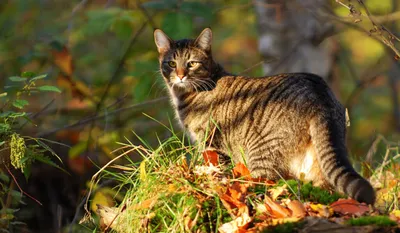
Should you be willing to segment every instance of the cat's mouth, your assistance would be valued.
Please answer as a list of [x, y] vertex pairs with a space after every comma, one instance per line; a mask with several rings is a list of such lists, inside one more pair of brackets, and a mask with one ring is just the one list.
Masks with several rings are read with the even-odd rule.
[[179, 77], [175, 77], [171, 79], [172, 86], [175, 87], [184, 88], [188, 88], [190, 86], [188, 81], [187, 76], [185, 76], [181, 78]]

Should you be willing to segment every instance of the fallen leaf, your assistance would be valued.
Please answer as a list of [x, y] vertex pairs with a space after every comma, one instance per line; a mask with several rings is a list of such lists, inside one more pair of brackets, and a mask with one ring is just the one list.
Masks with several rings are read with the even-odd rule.
[[399, 223], [400, 223], [400, 210], [394, 210], [389, 214], [390, 218], [391, 219]]
[[107, 188], [100, 188], [94, 195], [94, 196], [91, 203], [91, 207], [92, 211], [96, 212], [99, 205], [107, 207], [111, 207], [115, 205], [115, 202], [113, 198], [109, 192], [107, 192]]
[[119, 213], [119, 209], [115, 207], [111, 207], [103, 206], [97, 203], [96, 212], [99, 216], [100, 224], [100, 228], [103, 230], [107, 228], [111, 228], [115, 229], [116, 225], [117, 226], [116, 222], [117, 223], [116, 219]]
[[234, 211], [235, 208], [239, 209], [245, 206], [246, 206], [246, 204], [238, 200], [231, 197], [230, 195], [226, 194], [220, 194], [219, 196], [221, 200], [221, 201], [225, 207], [232, 216], [238, 216], [238, 215], [237, 211]]
[[245, 183], [238, 182], [236, 181], [229, 187], [227, 191], [228, 195], [229, 195], [233, 198], [242, 202], [246, 201], [245, 200], [247, 189], [249, 186], [249, 184]]
[[141, 202], [141, 203], [133, 205], [128, 208], [130, 210], [149, 209], [151, 209], [156, 203], [158, 199], [158, 196], [155, 196], [155, 197], [147, 199], [147, 200]]
[[396, 192], [396, 189], [388, 188], [382, 188], [384, 189], [379, 189], [376, 193], [376, 201], [374, 206], [378, 209], [384, 211], [387, 207], [389, 205], [394, 202], [397, 198], [396, 196], [398, 192]]
[[203, 157], [206, 165], [213, 164], [211, 165], [217, 166], [219, 163], [219, 157], [216, 151], [209, 150], [205, 150], [203, 153]]
[[298, 218], [303, 218], [307, 215], [306, 210], [304, 206], [301, 202], [297, 200], [292, 200], [294, 201], [290, 201], [287, 205], [288, 207], [292, 212], [292, 216]]
[[335, 211], [333, 212], [339, 213], [345, 215], [356, 215], [360, 216], [370, 211], [370, 209], [367, 204], [357, 202], [356, 200], [352, 199], [339, 199], [339, 200], [331, 204], [330, 207]]
[[290, 210], [289, 210], [283, 206], [277, 203], [267, 196], [265, 196], [264, 203], [265, 201], [265, 205], [266, 205], [269, 212], [273, 218], [286, 218], [291, 216], [291, 214]]
[[217, 166], [219, 163], [219, 157], [217, 152], [213, 150], [205, 150], [203, 153], [204, 163], [205, 161], [206, 165], [213, 164], [211, 165]]
[[246, 206], [242, 209], [244, 209], [243, 213], [238, 217], [231, 221], [222, 225], [218, 228], [218, 231], [221, 233], [236, 233], [245, 232], [249, 224], [252, 220], [252, 219], [249, 214], [248, 207]]
[[211, 164], [209, 165], [211, 166], [195, 166], [193, 173], [199, 176], [208, 176], [222, 173], [220, 168], [215, 166]]
[[244, 177], [246, 179], [251, 179], [251, 175], [249, 170], [248, 169], [243, 163], [240, 162], [236, 164], [236, 165], [233, 169], [233, 174], [235, 178]]
[[279, 196], [288, 194], [287, 186], [285, 183], [284, 185], [272, 188], [271, 188], [267, 191], [270, 193], [272, 200], [276, 200]]
[[[308, 205], [310, 209], [316, 213], [316, 216], [320, 217], [324, 217], [327, 218], [333, 215], [333, 209], [328, 206], [321, 204], [313, 204], [311, 203]], [[313, 216], [315, 216], [314, 214]]]

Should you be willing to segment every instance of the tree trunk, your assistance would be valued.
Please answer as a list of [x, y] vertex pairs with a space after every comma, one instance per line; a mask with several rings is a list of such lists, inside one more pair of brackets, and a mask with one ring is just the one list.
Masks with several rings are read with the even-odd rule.
[[266, 75], [289, 72], [308, 72], [317, 74], [326, 79], [330, 72], [332, 60], [331, 54], [326, 44], [320, 44], [323, 40], [333, 29], [333, 25], [325, 20], [318, 19], [314, 12], [321, 9], [327, 4], [327, 0], [254, 0], [260, 37], [259, 42], [259, 50], [264, 58], [263, 70]]

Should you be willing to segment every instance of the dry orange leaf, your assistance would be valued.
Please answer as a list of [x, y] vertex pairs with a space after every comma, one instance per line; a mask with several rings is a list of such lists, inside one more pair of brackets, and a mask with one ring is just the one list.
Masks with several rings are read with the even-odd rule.
[[306, 210], [304, 206], [301, 202], [297, 200], [292, 200], [294, 201], [290, 201], [287, 205], [288, 207], [292, 212], [292, 216], [295, 217], [299, 218], [303, 218], [307, 215]]
[[144, 201], [139, 204], [136, 204], [129, 207], [129, 210], [133, 210], [146, 209], [151, 209], [156, 203], [158, 199], [158, 196], [154, 196], [156, 197], [153, 197]]
[[292, 216], [290, 210], [281, 205], [277, 203], [267, 196], [265, 196], [265, 200], [264, 201], [269, 212], [274, 218], [284, 218]]
[[271, 188], [267, 191], [270, 193], [272, 200], [276, 200], [279, 196], [288, 194], [287, 187], [287, 185], [285, 184], [283, 185], [278, 187], [272, 188]]
[[53, 56], [54, 58], [54, 62], [66, 75], [71, 76], [73, 72], [73, 70], [72, 57], [67, 48], [67, 47], [64, 46], [61, 51], [55, 50], [52, 51]]
[[228, 191], [231, 197], [242, 202], [244, 202], [245, 197], [247, 192], [248, 184], [238, 182], [234, 182], [228, 189], [227, 191]]
[[246, 206], [246, 204], [234, 198], [227, 194], [223, 194], [219, 195], [220, 198], [225, 207], [230, 211], [234, 208], [240, 208], [244, 206]]
[[367, 204], [357, 202], [356, 200], [352, 199], [339, 199], [339, 200], [331, 204], [330, 206], [336, 213], [340, 213], [345, 215], [349, 214], [350, 215], [362, 215], [370, 211], [370, 209]]
[[216, 151], [209, 150], [205, 150], [203, 153], [203, 157], [205, 162], [207, 165], [211, 164], [215, 166], [217, 166], [219, 163], [219, 157]]
[[235, 178], [243, 177], [247, 179], [251, 179], [251, 175], [249, 170], [248, 169], [243, 163], [240, 162], [236, 164], [236, 165], [233, 169], [233, 174]]

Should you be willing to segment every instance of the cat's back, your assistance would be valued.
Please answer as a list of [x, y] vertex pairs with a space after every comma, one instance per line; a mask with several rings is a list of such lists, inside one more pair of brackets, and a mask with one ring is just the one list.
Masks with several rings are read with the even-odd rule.
[[277, 103], [284, 107], [286, 106], [291, 107], [301, 104], [303, 108], [311, 107], [315, 108], [318, 106], [322, 107], [325, 106], [330, 108], [341, 107], [339, 103], [325, 81], [319, 76], [309, 73], [285, 73], [283, 74], [261, 77], [231, 76], [223, 76], [217, 83], [216, 93], [225, 98], [232, 98], [232, 100], [243, 100], [260, 102]]

